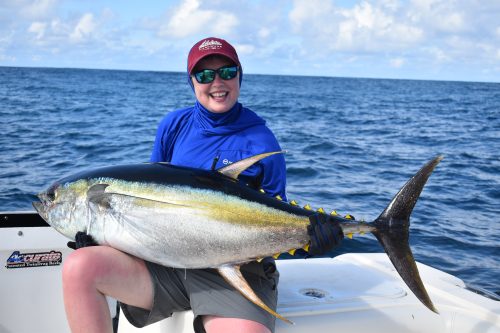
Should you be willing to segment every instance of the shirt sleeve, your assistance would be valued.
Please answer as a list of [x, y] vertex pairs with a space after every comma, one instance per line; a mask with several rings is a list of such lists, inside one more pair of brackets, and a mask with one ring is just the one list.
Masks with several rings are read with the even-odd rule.
[[181, 109], [170, 113], [165, 116], [160, 123], [157, 130], [150, 158], [150, 162], [171, 162], [175, 142], [184, 119], [188, 114], [189, 108], [185, 109]]
[[166, 121], [167, 117], [165, 117], [161, 122], [158, 127], [152, 151], [150, 158], [150, 162], [167, 162], [167, 156], [166, 146], [168, 134], [167, 130], [168, 126], [167, 127], [168, 122]]

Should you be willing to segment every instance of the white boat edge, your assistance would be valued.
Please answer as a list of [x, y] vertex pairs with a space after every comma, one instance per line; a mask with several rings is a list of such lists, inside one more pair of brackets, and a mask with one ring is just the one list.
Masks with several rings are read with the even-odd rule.
[[[420, 303], [402, 281], [384, 253], [345, 254], [332, 258], [277, 260], [280, 273], [278, 312], [296, 323], [292, 326], [277, 319], [276, 333], [323, 332], [392, 332], [451, 332], [455, 333], [478, 332], [500, 333], [500, 301], [469, 290], [463, 281], [451, 275], [421, 263], [417, 263], [422, 278], [431, 298], [439, 311], [439, 315], [432, 312]], [[53, 229], [37, 222], [24, 223], [34, 212], [0, 212], [0, 253], [3, 263], [0, 272], [0, 333], [47, 332], [69, 332], [62, 303], [61, 270], [64, 259], [72, 250], [65, 246], [68, 240]], [[123, 316], [119, 316], [117, 331], [121, 333], [145, 332], [149, 333], [178, 332], [182, 333], [193, 332], [192, 324], [193, 316], [191, 310], [175, 314], [170, 318], [141, 329], [131, 326]], [[16, 252], [22, 256], [31, 253], [31, 262], [24, 260], [10, 260]], [[116, 317], [116, 301], [109, 299], [111, 314]], [[39, 258], [51, 259], [44, 261]]]

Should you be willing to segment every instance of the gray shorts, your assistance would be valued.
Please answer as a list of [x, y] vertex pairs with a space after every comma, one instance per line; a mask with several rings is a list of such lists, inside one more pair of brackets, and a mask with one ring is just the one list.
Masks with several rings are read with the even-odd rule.
[[[152, 263], [145, 262], [151, 275], [154, 291], [152, 311], [147, 310], [121, 303], [122, 310], [129, 322], [136, 327], [143, 327], [168, 317], [174, 312], [192, 309], [195, 317], [193, 325], [195, 332], [205, 332], [202, 322], [202, 315], [211, 315], [223, 317], [247, 319], [261, 323], [274, 332], [275, 317], [249, 301], [225, 281], [215, 269], [178, 269], [166, 267]], [[272, 309], [276, 311], [277, 301], [277, 285], [279, 277], [273, 258], [266, 258], [261, 263], [253, 262], [241, 266], [241, 272], [257, 295]]]

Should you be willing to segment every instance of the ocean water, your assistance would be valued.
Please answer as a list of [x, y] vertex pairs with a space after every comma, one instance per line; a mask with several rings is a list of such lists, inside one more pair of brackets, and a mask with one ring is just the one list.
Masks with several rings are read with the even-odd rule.
[[[445, 157], [429, 180], [413, 212], [410, 241], [416, 260], [457, 276], [472, 285], [500, 295], [500, 83], [482, 83], [253, 75], [245, 75], [239, 100], [262, 116], [287, 152], [288, 196], [300, 203], [351, 214], [358, 219], [372, 220], [378, 216], [403, 184], [427, 161], [440, 153]], [[0, 211], [31, 210], [35, 195], [57, 179], [80, 170], [115, 164], [143, 162], [148, 160], [158, 122], [167, 112], [193, 104], [194, 98], [183, 73], [62, 69], [14, 68], [0, 67]], [[382, 251], [373, 237], [368, 235], [345, 240], [341, 249], [333, 253]]]

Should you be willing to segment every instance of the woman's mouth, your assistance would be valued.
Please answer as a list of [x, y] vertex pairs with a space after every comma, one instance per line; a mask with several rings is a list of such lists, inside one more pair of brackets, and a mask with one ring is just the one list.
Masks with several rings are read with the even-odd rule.
[[211, 93], [210, 96], [216, 100], [223, 100], [228, 94], [228, 92], [213, 92], [215, 93]]

